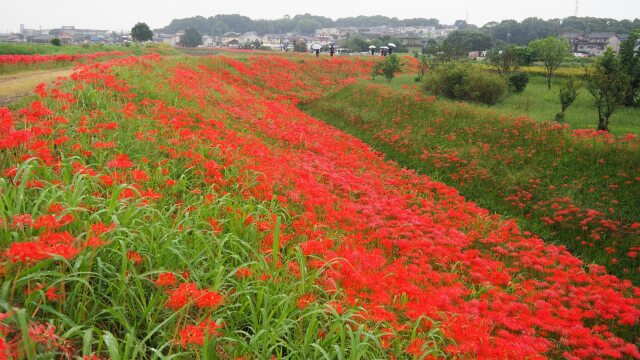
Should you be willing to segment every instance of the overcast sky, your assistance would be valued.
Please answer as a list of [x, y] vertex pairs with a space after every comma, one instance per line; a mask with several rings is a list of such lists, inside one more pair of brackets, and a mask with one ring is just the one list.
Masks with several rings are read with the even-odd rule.
[[[138, 21], [146, 22], [151, 28], [158, 28], [169, 24], [172, 19], [199, 15], [207, 17], [219, 14], [240, 14], [256, 19], [281, 19], [285, 14], [292, 15], [307, 13], [334, 18], [362, 15], [382, 15], [404, 19], [417, 17], [438, 18], [442, 24], [451, 24], [457, 19], [468, 19], [470, 23], [481, 26], [487, 22], [508, 19], [522, 20], [527, 17], [561, 18], [574, 15], [575, 0], [538, 0], [534, 1], [500, 0], [373, 0], [366, 1], [328, 0], [303, 1], [299, 0], [235, 0], [227, 1], [205, 0], [113, 0], [107, 1], [73, 0], [0, 0], [0, 32], [18, 31], [20, 23], [32, 29], [46, 29], [69, 25], [84, 28], [127, 31]], [[578, 15], [622, 19], [632, 19], [640, 16], [640, 0], [580, 0]]]

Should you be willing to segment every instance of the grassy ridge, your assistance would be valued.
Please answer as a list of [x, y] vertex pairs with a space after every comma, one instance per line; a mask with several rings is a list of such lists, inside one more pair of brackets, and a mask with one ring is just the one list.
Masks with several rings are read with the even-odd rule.
[[567, 130], [556, 124], [539, 122], [523, 117], [500, 116], [482, 107], [440, 100], [413, 92], [391, 91], [388, 87], [361, 82], [345, 88], [315, 103], [307, 104], [304, 108], [308, 113], [362, 139], [401, 165], [431, 176], [457, 188], [469, 199], [492, 211], [517, 218], [525, 229], [542, 235], [547, 241], [565, 245], [585, 261], [605, 265], [611, 273], [638, 283], [640, 279], [637, 254], [640, 244], [640, 210], [637, 206], [640, 202], [640, 160], [637, 138], [630, 141], [619, 141], [576, 138]]

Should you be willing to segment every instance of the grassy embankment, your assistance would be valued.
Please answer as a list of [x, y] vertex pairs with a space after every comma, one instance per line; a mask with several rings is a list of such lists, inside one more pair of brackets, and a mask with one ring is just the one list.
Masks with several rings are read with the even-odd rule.
[[[402, 75], [392, 85], [401, 90], [391, 91], [382, 78], [375, 79], [376, 84], [363, 82], [344, 88], [317, 102], [305, 105], [305, 111], [367, 142], [401, 165], [431, 176], [457, 188], [469, 199], [492, 211], [516, 218], [524, 228], [540, 235], [549, 242], [563, 244], [587, 263], [594, 262], [605, 266], [612, 274], [633, 280], [637, 285], [639, 280], [637, 249], [640, 245], [640, 234], [637, 229], [640, 212], [637, 206], [640, 202], [640, 157], [638, 153], [638, 140], [609, 144], [604, 140], [579, 139], [571, 135], [571, 131], [549, 122], [542, 122], [519, 116], [527, 110], [532, 117], [543, 120], [555, 112], [554, 97], [542, 88], [545, 80], [535, 77], [523, 95], [510, 95], [503, 103], [492, 108], [438, 99], [421, 94], [410, 87], [415, 85], [410, 75]], [[584, 90], [567, 115], [568, 123], [576, 127], [590, 127], [587, 118], [595, 120], [588, 96]], [[612, 127], [619, 132], [621, 128], [637, 133], [640, 127], [637, 121], [640, 110], [626, 109], [613, 116]], [[521, 109], [522, 100], [528, 98], [530, 102], [528, 109]]]
[[108, 45], [96, 44], [55, 46], [50, 44], [22, 44], [0, 43], [0, 74], [10, 74], [18, 72], [37, 70], [47, 70], [71, 67], [74, 63], [91, 61], [97, 59], [104, 60], [113, 56], [118, 56], [124, 53], [134, 55], [140, 55], [154, 53], [165, 55], [179, 54], [176, 50], [166, 44], [134, 44], [130, 46]]

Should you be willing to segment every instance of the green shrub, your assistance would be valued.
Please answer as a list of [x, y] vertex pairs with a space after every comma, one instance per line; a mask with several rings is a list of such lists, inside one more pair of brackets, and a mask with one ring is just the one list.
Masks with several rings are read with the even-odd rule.
[[61, 40], [59, 38], [55, 37], [50, 40], [50, 43], [55, 46], [61, 46]]
[[495, 104], [501, 100], [507, 90], [507, 85], [504, 79], [497, 75], [471, 65], [457, 62], [452, 62], [441, 66], [426, 75], [424, 81], [423, 90], [438, 95], [446, 97], [451, 99], [478, 102], [490, 105]]
[[508, 76], [509, 85], [512, 90], [517, 93], [521, 93], [526, 87], [529, 81], [529, 77], [526, 73], [522, 72], [514, 72]]

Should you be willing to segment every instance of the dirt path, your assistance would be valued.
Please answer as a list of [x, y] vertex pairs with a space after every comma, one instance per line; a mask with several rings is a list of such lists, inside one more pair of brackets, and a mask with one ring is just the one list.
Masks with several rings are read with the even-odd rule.
[[69, 76], [72, 72], [72, 68], [61, 68], [63, 69], [41, 70], [22, 72], [14, 74], [0, 75], [0, 106], [5, 106], [12, 102], [13, 102], [22, 97], [31, 93], [39, 83], [43, 82], [47, 83], [55, 80], [59, 77]]

